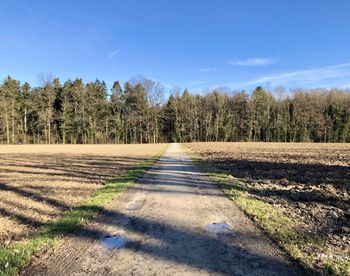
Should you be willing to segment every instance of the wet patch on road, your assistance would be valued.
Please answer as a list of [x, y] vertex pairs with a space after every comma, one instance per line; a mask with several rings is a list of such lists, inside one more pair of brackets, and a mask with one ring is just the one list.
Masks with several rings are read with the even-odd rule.
[[232, 241], [236, 236], [235, 234], [230, 227], [226, 222], [215, 222], [206, 225], [206, 230], [210, 233], [216, 238], [217, 238], [226, 242]]
[[215, 222], [215, 223], [208, 224], [206, 227], [208, 231], [212, 233], [218, 235], [216, 234], [228, 233], [230, 230], [230, 228], [228, 224], [224, 222], [218, 222], [220, 223]]
[[127, 240], [120, 236], [105, 236], [102, 241], [103, 245], [109, 249], [116, 249], [124, 246], [127, 244]]

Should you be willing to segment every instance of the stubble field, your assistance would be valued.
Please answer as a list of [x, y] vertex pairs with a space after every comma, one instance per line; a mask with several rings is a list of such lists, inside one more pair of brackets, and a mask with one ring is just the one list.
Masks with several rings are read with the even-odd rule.
[[16, 241], [28, 238], [41, 229], [54, 219], [58, 217], [65, 211], [78, 204], [101, 187], [109, 180], [113, 179], [132, 166], [161, 152], [167, 146], [164, 144], [148, 145], [34, 145], [0, 146], [0, 249], [6, 247]]
[[303, 250], [314, 256], [313, 261], [315, 266], [330, 261], [342, 263], [349, 262], [350, 250], [350, 144], [279, 143], [191, 143], [187, 145], [194, 153], [214, 166], [230, 174], [236, 180], [243, 184], [243, 189], [250, 198], [262, 201], [292, 220], [298, 222], [299, 231], [313, 238], [320, 240], [321, 247], [315, 247], [308, 244], [303, 245]]

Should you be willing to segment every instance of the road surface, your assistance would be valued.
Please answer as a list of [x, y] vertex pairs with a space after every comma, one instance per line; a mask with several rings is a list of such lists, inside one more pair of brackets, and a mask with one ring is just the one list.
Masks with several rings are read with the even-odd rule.
[[171, 144], [162, 158], [136, 184], [107, 206], [105, 210], [83, 230], [68, 238], [55, 250], [51, 251], [38, 259], [24, 272], [28, 275], [300, 275], [304, 273], [283, 255], [272, 242], [263, 235], [253, 224], [222, 192], [215, 184], [211, 183], [189, 158], [179, 144]]

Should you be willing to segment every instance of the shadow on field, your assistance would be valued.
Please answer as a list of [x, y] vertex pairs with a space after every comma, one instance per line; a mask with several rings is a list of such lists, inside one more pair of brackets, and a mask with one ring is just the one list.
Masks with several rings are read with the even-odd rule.
[[[12, 154], [2, 155], [0, 159], [3, 162], [4, 166], [0, 166], [0, 173], [13, 173], [39, 175], [46, 175], [50, 177], [74, 177], [79, 178], [81, 177], [87, 180], [104, 180], [112, 178], [110, 172], [128, 167], [128, 165], [140, 162], [145, 159], [132, 157], [108, 157], [97, 155], [78, 156], [62, 154], [54, 156], [44, 155], [29, 155], [23, 158], [25, 154], [21, 154], [21, 157], [16, 156], [12, 156]], [[4, 168], [7, 163], [8, 165]]]
[[4, 245], [31, 235], [46, 225], [53, 219], [59, 216], [65, 211], [76, 205], [110, 180], [118, 176], [122, 170], [123, 171], [146, 159], [145, 158], [121, 156], [90, 155], [54, 154], [31, 154], [19, 153], [17, 154], [9, 153], [0, 155], [0, 249]]
[[[274, 184], [285, 187], [297, 185], [306, 192], [300, 190], [300, 194], [296, 196], [287, 196], [285, 197], [291, 200], [312, 200], [319, 201], [322, 203], [329, 202], [329, 204], [336, 204], [337, 200], [334, 198], [330, 198], [319, 195], [310, 196], [306, 188], [322, 184], [330, 184], [334, 187], [334, 191], [342, 191], [343, 190], [350, 191], [350, 167], [340, 166], [318, 165], [287, 163], [265, 162], [229, 159], [227, 159], [218, 161], [212, 162], [213, 165], [230, 173], [238, 178], [245, 179], [249, 179], [255, 181], [269, 181]], [[278, 196], [284, 196], [281, 192]], [[278, 190], [270, 192], [279, 192]], [[346, 203], [350, 203], [347, 199]]]
[[293, 216], [297, 214], [303, 219], [313, 225], [315, 233], [323, 234], [328, 233], [342, 233], [342, 227], [350, 227], [350, 167], [314, 164], [283, 163], [230, 159], [223, 159], [210, 161], [212, 165], [232, 175], [246, 184], [240, 188], [248, 192], [252, 195], [266, 202], [273, 204], [283, 203], [291, 207], [287, 214]]
[[8, 185], [9, 184], [0, 183], [0, 191], [6, 191], [11, 192], [19, 196], [21, 196], [27, 198], [31, 200], [36, 201], [50, 205], [57, 208], [62, 209], [60, 210], [68, 209], [68, 206], [57, 200], [51, 198], [45, 197], [45, 196], [38, 193], [29, 191], [16, 187]]

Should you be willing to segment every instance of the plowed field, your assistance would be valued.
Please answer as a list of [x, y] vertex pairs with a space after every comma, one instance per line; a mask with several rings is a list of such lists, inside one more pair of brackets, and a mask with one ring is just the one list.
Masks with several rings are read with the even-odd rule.
[[29, 237], [46, 225], [65, 211], [79, 203], [103, 185], [107, 181], [118, 176], [121, 172], [138, 163], [160, 152], [166, 145], [155, 145], [26, 145], [0, 146], [0, 248], [4, 248], [14, 241]]
[[[202, 158], [209, 161], [213, 165], [227, 172], [244, 184], [250, 196], [265, 202], [281, 212], [287, 217], [300, 222], [300, 231], [321, 239], [323, 244], [317, 256], [320, 262], [329, 258], [338, 261], [345, 261], [350, 255], [350, 144], [318, 144], [302, 143], [298, 144], [284, 143], [192, 143], [186, 145]], [[305, 251], [309, 245], [305, 244]]]

